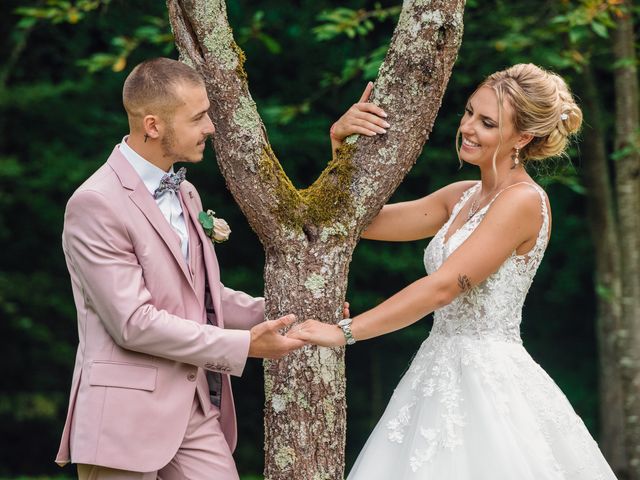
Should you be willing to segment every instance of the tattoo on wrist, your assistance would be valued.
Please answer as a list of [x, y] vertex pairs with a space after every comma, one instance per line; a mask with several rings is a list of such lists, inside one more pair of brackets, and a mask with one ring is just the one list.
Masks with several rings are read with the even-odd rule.
[[470, 279], [465, 275], [461, 274], [458, 277], [458, 285], [461, 291], [465, 292], [471, 289], [471, 283]]

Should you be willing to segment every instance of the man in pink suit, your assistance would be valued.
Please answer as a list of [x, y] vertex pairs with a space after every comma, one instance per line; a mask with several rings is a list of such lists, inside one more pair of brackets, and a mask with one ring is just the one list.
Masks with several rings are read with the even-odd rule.
[[203, 81], [196, 71], [178, 61], [160, 58], [138, 64], [125, 81], [123, 99], [131, 131], [114, 149], [108, 160], [70, 197], [65, 214], [63, 245], [78, 315], [79, 340], [67, 418], [56, 462], [62, 465], [70, 461], [77, 464], [80, 479], [238, 479], [232, 455], [236, 442], [236, 421], [229, 375], [241, 376], [247, 357], [277, 358], [305, 344], [282, 336], [278, 331], [295, 320], [292, 315], [264, 323], [263, 300], [222, 286], [214, 248], [197, 220], [203, 205], [194, 186], [172, 171], [174, 162], [201, 162], [206, 140], [215, 130], [208, 113], [209, 103]]

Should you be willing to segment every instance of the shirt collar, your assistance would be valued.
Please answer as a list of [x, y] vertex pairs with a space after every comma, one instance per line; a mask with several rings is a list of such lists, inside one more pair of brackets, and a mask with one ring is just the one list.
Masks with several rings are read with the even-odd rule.
[[[126, 141], [129, 136], [127, 135], [122, 140], [119, 146], [119, 150], [129, 162], [136, 172], [139, 175], [148, 191], [153, 195], [155, 191], [158, 187], [162, 178], [167, 172], [154, 165], [142, 157], [129, 146]], [[174, 173], [173, 167], [172, 165], [168, 173]]]

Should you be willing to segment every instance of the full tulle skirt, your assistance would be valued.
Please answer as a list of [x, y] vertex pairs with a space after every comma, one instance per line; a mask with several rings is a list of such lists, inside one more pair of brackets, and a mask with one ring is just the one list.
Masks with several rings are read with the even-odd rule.
[[366, 443], [349, 475], [348, 480], [608, 480], [616, 478], [592, 437], [563, 394], [553, 381], [529, 355], [520, 343], [453, 335], [432, 334], [423, 344], [395, 391], [385, 412]]

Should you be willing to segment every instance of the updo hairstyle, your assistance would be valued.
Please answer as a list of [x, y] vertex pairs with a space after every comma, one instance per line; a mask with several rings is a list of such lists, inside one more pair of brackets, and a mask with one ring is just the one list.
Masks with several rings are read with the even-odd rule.
[[504, 70], [497, 72], [486, 78], [479, 88], [487, 86], [493, 89], [497, 94], [500, 113], [505, 99], [512, 105], [514, 113], [513, 123], [518, 132], [532, 134], [534, 138], [519, 151], [522, 160], [539, 160], [564, 154], [570, 138], [579, 131], [582, 121], [582, 112], [576, 103], [565, 81], [558, 75], [531, 64], [518, 64]]

